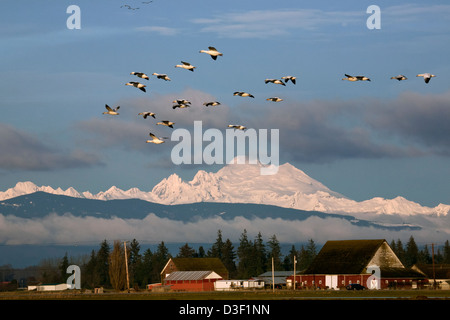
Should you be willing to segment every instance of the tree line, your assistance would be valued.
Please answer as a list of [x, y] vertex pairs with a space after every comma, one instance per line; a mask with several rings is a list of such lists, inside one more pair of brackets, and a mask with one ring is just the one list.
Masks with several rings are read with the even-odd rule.
[[[228, 270], [230, 279], [247, 279], [261, 274], [272, 269], [272, 258], [275, 271], [290, 271], [294, 269], [293, 263], [295, 255], [297, 263], [296, 265], [297, 271], [306, 268], [316, 255], [317, 251], [316, 245], [312, 239], [298, 250], [293, 244], [288, 254], [283, 255], [280, 243], [275, 235], [271, 236], [267, 242], [263, 240], [261, 232], [251, 240], [246, 230], [242, 231], [237, 249], [230, 239], [224, 239], [221, 230], [218, 230], [216, 240], [209, 249], [199, 246], [197, 250], [187, 243], [181, 246], [177, 254], [173, 256], [163, 241], [159, 244], [154, 252], [149, 248], [142, 252], [140, 243], [135, 239], [129, 242], [116, 240], [111, 244], [106, 240], [102, 241], [98, 250], [92, 250], [89, 257], [77, 262], [66, 254], [52, 269], [47, 265], [40, 277], [43, 283], [52, 283], [65, 282], [68, 276], [66, 272], [68, 265], [77, 264], [81, 270], [81, 282], [82, 288], [104, 287], [119, 290], [127, 289], [127, 279], [126, 274], [128, 266], [128, 278], [130, 288], [143, 289], [148, 284], [161, 282], [160, 273], [170, 258], [174, 257], [185, 258], [203, 257], [208, 258], [219, 258]], [[125, 249], [127, 260], [125, 263]]]
[[[246, 279], [272, 270], [272, 259], [275, 271], [294, 271], [294, 255], [296, 262], [296, 270], [300, 271], [306, 269], [318, 253], [318, 248], [312, 238], [298, 249], [293, 244], [288, 253], [283, 255], [280, 243], [275, 234], [265, 242], [260, 232], [252, 240], [245, 229], [241, 234], [236, 248], [230, 239], [224, 239], [221, 230], [218, 230], [215, 242], [207, 249], [200, 245], [197, 250], [187, 243], [181, 246], [177, 254], [173, 256], [164, 242], [159, 243], [154, 251], [147, 249], [142, 252], [140, 243], [135, 239], [129, 242], [115, 241], [111, 244], [106, 240], [102, 241], [98, 250], [92, 250], [90, 254], [81, 257], [69, 258], [66, 254], [63, 258], [54, 260], [43, 260], [38, 268], [41, 272], [35, 282], [48, 283], [65, 283], [69, 275], [66, 272], [68, 265], [77, 264], [81, 269], [81, 282], [82, 288], [91, 288], [102, 287], [122, 290], [127, 288], [126, 266], [128, 269], [129, 288], [142, 289], [148, 284], [161, 282], [160, 274], [170, 257], [191, 258], [202, 257], [219, 258], [228, 270], [231, 279]], [[433, 258], [429, 243], [419, 249], [412, 235], [404, 246], [400, 239], [391, 241], [390, 246], [406, 268], [418, 263], [431, 264]], [[434, 263], [438, 264], [443, 263], [450, 264], [450, 247], [448, 239], [443, 246], [434, 249]], [[0, 272], [8, 272], [0, 267]], [[125, 263], [125, 245], [127, 259]]]

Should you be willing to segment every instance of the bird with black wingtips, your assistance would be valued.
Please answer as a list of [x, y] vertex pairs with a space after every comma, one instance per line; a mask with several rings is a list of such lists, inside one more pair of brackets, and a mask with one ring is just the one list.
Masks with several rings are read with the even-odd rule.
[[202, 104], [207, 107], [211, 106], [215, 106], [220, 105], [220, 102], [216, 101], [212, 101], [210, 102], [206, 102]]
[[255, 97], [251, 94], [246, 92], [238, 91], [236, 93], [235, 91], [233, 95], [235, 96], [248, 97], [254, 98]]
[[157, 123], [157, 125], [163, 125], [168, 127], [173, 128], [173, 125], [176, 123], [167, 120], [163, 120], [163, 121]]
[[223, 54], [218, 51], [215, 47], [209, 46], [208, 49], [210, 50], [200, 50], [200, 53], [205, 53], [210, 55], [213, 60], [216, 60], [218, 56], [223, 56]]
[[179, 64], [175, 65], [175, 68], [180, 68], [188, 70], [193, 72], [196, 67], [187, 62], [181, 61], [182, 64]]
[[168, 76], [167, 74], [162, 74], [154, 73], [151, 75], [154, 75], [158, 78], [156, 79], [161, 79], [167, 81], [171, 81], [171, 80]]
[[120, 106], [118, 106], [114, 109], [109, 106], [110, 105], [105, 104], [105, 108], [108, 110], [102, 113], [104, 114], [115, 115], [119, 115], [119, 113], [117, 112], [120, 108]]
[[181, 109], [190, 107], [190, 105], [188, 104], [176, 104], [172, 106], [173, 109], [180, 108], [181, 108]]
[[139, 72], [132, 72], [129, 74], [134, 75], [135, 75], [140, 78], [144, 79], [149, 80], [148, 74], [147, 76], [145, 73]]
[[167, 139], [167, 137], [158, 137], [152, 133], [149, 133], [150, 137], [152, 138], [151, 140], [147, 140], [146, 143], [148, 143], [161, 144], [165, 142], [163, 139]]
[[278, 97], [272, 97], [270, 98], [265, 99], [268, 101], [279, 102], [283, 101], [284, 100]]
[[423, 77], [425, 82], [425, 83], [429, 83], [429, 81], [430, 81], [432, 77], [436, 77], [437, 76], [429, 73], [424, 73], [422, 74], [418, 74], [417, 77]]
[[279, 84], [285, 86], [285, 84], [282, 80], [276, 79], [265, 79], [265, 82], [266, 84], [269, 83]]
[[139, 82], [134, 82], [132, 81], [127, 83], [124, 85], [132, 86], [137, 88], [144, 92], [146, 92], [146, 88], [145, 90], [146, 85], [144, 85]]
[[173, 103], [180, 104], [191, 104], [191, 102], [185, 99], [175, 99], [177, 100], [172, 101]]
[[138, 113], [138, 115], [142, 115], [144, 119], [145, 119], [150, 116], [154, 118], [155, 118], [155, 113], [151, 112], [140, 112], [142, 113]]
[[407, 77], [403, 75], [396, 75], [398, 76], [394, 76], [389, 79], [394, 79], [399, 81], [406, 80], [407, 80]]
[[286, 81], [285, 82], [286, 84], [289, 80], [290, 81], [294, 84], [296, 84], [296, 77], [294, 76], [284, 76], [280, 78]]
[[245, 126], [241, 125], [234, 125], [232, 124], [227, 126], [230, 128], [232, 128], [240, 130], [245, 130], [246, 128]]
[[353, 76], [346, 74], [344, 75], [347, 77], [343, 78], [342, 79], [342, 80], [346, 80], [354, 82], [355, 81], [371, 81], [370, 78], [369, 78], [365, 76]]

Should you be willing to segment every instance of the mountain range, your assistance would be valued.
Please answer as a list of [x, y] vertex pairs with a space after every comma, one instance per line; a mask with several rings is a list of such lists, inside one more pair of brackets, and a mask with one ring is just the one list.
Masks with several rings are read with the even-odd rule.
[[25, 265], [38, 262], [45, 255], [58, 253], [61, 257], [61, 250], [73, 254], [82, 250], [89, 251], [103, 240], [136, 239], [142, 244], [153, 245], [162, 241], [179, 247], [183, 244], [210, 243], [216, 239], [217, 231], [221, 230], [224, 237], [238, 244], [242, 231], [247, 230], [250, 239], [260, 233], [266, 237], [276, 235], [281, 244], [306, 243], [310, 238], [319, 244], [331, 239], [378, 238], [407, 240], [413, 234], [417, 243], [442, 242], [450, 239], [450, 206], [441, 204], [434, 208], [425, 207], [401, 197], [391, 199], [375, 198], [365, 201], [357, 202], [331, 190], [290, 164], [281, 165], [276, 175], [260, 175], [260, 165], [226, 165], [214, 174], [200, 170], [191, 181], [184, 181], [175, 173], [164, 179], [149, 192], [136, 189], [122, 190], [114, 186], [105, 191], [94, 194], [88, 191], [80, 192], [71, 187], [65, 190], [46, 186], [38, 186], [31, 182], [18, 182], [16, 186], [0, 193], [0, 265], [11, 263]]
[[115, 186], [95, 194], [88, 191], [80, 192], [71, 187], [65, 190], [59, 188], [55, 189], [49, 186], [38, 186], [31, 182], [19, 182], [13, 187], [0, 193], [0, 201], [40, 191], [47, 193], [79, 198], [102, 200], [133, 199], [139, 199], [155, 203], [170, 205], [204, 202], [239, 203], [264, 204], [308, 211], [318, 211], [327, 213], [361, 215], [401, 215], [405, 216], [420, 215], [447, 216], [450, 211], [450, 205], [440, 204], [435, 207], [427, 207], [401, 197], [386, 199], [378, 197], [358, 202], [337, 193], [290, 164], [286, 163], [280, 166], [277, 174], [271, 175], [260, 175], [260, 164], [229, 164], [225, 166], [216, 173], [199, 170], [191, 181], [183, 181], [178, 175], [173, 174], [159, 182], [151, 191], [142, 191], [137, 188], [123, 190]]

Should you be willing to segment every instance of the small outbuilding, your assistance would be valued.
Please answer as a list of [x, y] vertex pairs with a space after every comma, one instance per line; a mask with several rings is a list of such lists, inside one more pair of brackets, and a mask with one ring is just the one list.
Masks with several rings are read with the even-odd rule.
[[30, 291], [36, 290], [37, 291], [61, 291], [66, 290], [68, 289], [68, 285], [66, 283], [62, 283], [60, 284], [45, 284], [28, 286], [27, 290], [28, 289]]
[[251, 280], [217, 280], [214, 284], [215, 290], [218, 291], [224, 291], [245, 290], [249, 290], [264, 289], [264, 285], [265, 285], [263, 280], [255, 280], [249, 279]]
[[165, 277], [162, 285], [170, 286], [170, 289], [174, 291], [214, 291], [214, 285], [216, 281], [224, 279], [222, 277], [213, 271], [174, 271]]

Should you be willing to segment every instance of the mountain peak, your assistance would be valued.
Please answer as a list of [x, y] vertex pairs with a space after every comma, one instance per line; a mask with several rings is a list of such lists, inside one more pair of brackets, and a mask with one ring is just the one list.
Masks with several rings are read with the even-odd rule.
[[280, 165], [276, 174], [268, 175], [261, 174], [260, 168], [265, 165], [260, 163], [240, 163], [236, 160], [226, 165], [216, 172], [198, 171], [191, 181], [183, 181], [175, 172], [162, 180], [148, 193], [135, 188], [124, 191], [114, 185], [107, 190], [94, 194], [87, 191], [80, 193], [72, 187], [65, 190], [59, 188], [55, 190], [48, 186], [38, 187], [31, 181], [18, 182], [15, 187], [0, 193], [0, 200], [7, 199], [39, 191], [50, 193], [82, 198], [103, 200], [136, 198], [162, 204], [182, 204], [200, 202], [218, 202], [264, 204], [310, 211], [320, 211], [329, 213], [350, 214], [400, 214], [405, 215], [430, 214], [446, 216], [450, 213], [450, 205], [441, 204], [435, 208], [425, 207], [399, 196], [393, 199], [386, 199], [379, 197], [359, 202], [347, 198], [338, 193], [331, 190], [320, 182], [310, 177], [303, 171], [288, 163]]

